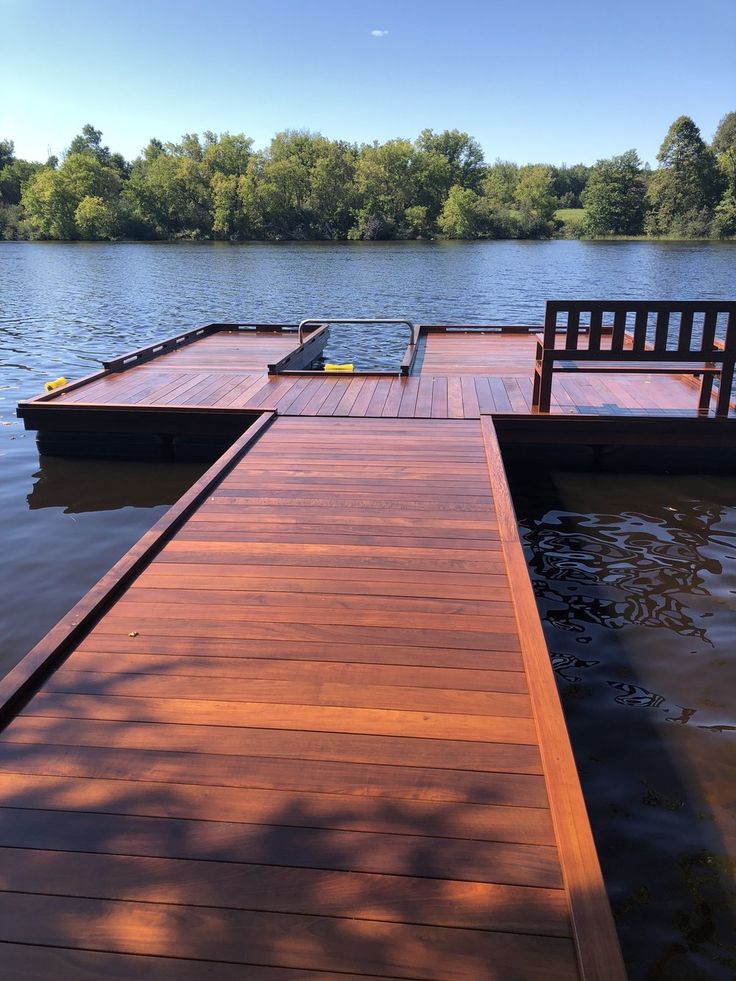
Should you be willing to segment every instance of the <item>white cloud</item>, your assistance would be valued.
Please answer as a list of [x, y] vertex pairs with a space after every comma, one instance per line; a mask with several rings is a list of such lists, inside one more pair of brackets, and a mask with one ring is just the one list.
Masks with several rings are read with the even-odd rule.
[[387, 36], [390, 32], [387, 30], [379, 29], [375, 29], [370, 31], [371, 36], [375, 38], [381, 38]]

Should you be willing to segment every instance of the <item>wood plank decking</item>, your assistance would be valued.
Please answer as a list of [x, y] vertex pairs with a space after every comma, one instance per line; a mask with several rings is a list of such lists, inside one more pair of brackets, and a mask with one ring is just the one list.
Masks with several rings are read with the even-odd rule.
[[181, 348], [146, 349], [140, 357], [19, 407], [29, 429], [142, 431], [161, 420], [198, 419], [194, 432], [235, 434], [256, 423], [0, 685], [0, 952], [6, 977], [202, 979], [264, 978], [583, 979], [619, 981], [624, 971], [516, 525], [495, 431], [514, 423], [527, 441], [572, 427], [586, 443], [609, 439], [663, 439], [681, 423], [690, 439], [733, 445], [733, 420], [698, 419], [696, 386], [685, 376], [555, 377], [550, 416], [530, 412], [535, 341], [530, 333], [426, 330], [415, 375], [267, 374], [267, 366], [295, 351], [295, 335], [215, 329], [186, 338]]
[[502, 466], [490, 421], [278, 418], [206, 494], [205, 499], [72, 650], [0, 736], [0, 938], [8, 977], [294, 978], [352, 976], [441, 979], [623, 978], [623, 969], [531, 590], [519, 548]]
[[[419, 373], [408, 377], [367, 377], [311, 373], [269, 376], [265, 370], [272, 353], [284, 355], [296, 341], [287, 335], [257, 336], [224, 331], [124, 371], [112, 372], [64, 392], [22, 403], [19, 410], [33, 429], [52, 422], [59, 426], [75, 412], [82, 419], [99, 410], [118, 407], [193, 410], [206, 408], [227, 411], [273, 409], [284, 415], [404, 418], [471, 419], [486, 413], [530, 415], [535, 344], [533, 334], [431, 331], [426, 335], [424, 355]], [[555, 415], [667, 416], [697, 418], [697, 389], [691, 377], [638, 374], [603, 376], [559, 376], [554, 379], [551, 413]]]

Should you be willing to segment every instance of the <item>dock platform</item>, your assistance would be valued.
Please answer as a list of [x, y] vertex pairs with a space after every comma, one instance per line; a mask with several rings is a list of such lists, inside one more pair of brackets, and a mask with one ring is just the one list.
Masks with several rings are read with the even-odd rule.
[[532, 338], [523, 332], [428, 330], [411, 375], [356, 377], [267, 373], [269, 351], [246, 348], [256, 336], [222, 332], [20, 405], [28, 426], [71, 431], [141, 411], [241, 413], [241, 434], [221, 458], [0, 685], [0, 848], [2, 852], [0, 947], [6, 977], [204, 979], [381, 978], [620, 981], [625, 972], [514, 516], [496, 431], [516, 417], [526, 428], [575, 419], [627, 427], [666, 416], [731, 441], [733, 421], [697, 418], [693, 384], [677, 377], [555, 382], [554, 413], [546, 420], [530, 415]]
[[[134, 419], [136, 414], [176, 410], [183, 420], [205, 410], [219, 414], [273, 410], [281, 415], [349, 417], [476, 419], [482, 414], [525, 416], [533, 414], [531, 405], [535, 339], [532, 328], [423, 327], [413, 374], [376, 372], [348, 375], [311, 371], [267, 372], [266, 358], [277, 352], [285, 359], [297, 343], [286, 334], [262, 340], [259, 331], [248, 335], [229, 329], [127, 367], [123, 356], [104, 370], [60, 390], [20, 403], [19, 412], [30, 429], [56, 429], [66, 426], [79, 431], [101, 419], [107, 432], [113, 409], [122, 421]], [[554, 378], [552, 415], [698, 418], [694, 380], [684, 375], [617, 374], [574, 377], [561, 375]], [[243, 354], [252, 343], [263, 361], [258, 368], [255, 357]]]

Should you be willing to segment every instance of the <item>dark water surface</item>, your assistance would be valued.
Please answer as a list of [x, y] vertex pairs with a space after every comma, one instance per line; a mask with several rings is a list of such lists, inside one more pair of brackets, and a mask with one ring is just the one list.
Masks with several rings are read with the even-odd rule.
[[[731, 298], [736, 280], [736, 243], [449, 242], [445, 243], [344, 243], [223, 245], [0, 243], [0, 675], [11, 668], [193, 481], [203, 468], [192, 465], [43, 459], [15, 416], [16, 401], [40, 392], [45, 381], [62, 375], [73, 379], [96, 369], [100, 360], [209, 320], [295, 321], [310, 316], [407, 317], [418, 322], [540, 323], [545, 298]], [[732, 891], [736, 797], [733, 626], [736, 566], [734, 551], [736, 486], [720, 478], [685, 487], [656, 479], [648, 489], [611, 475], [587, 489], [604, 497], [581, 497], [579, 485], [557, 477], [555, 503], [524, 510], [530, 554], [612, 897], [634, 977], [678, 979], [735, 977]], [[345, 327], [325, 353], [331, 361], [352, 361], [359, 367], [395, 366], [406, 343], [402, 331], [350, 333]], [[646, 624], [635, 641], [632, 619]]]
[[514, 497], [530, 569], [620, 936], [632, 978], [692, 981], [736, 978], [736, 475], [545, 472], [511, 467]]

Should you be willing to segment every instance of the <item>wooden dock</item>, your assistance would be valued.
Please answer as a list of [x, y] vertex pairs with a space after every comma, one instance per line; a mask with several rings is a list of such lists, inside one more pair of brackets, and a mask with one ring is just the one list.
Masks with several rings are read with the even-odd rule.
[[[31, 428], [84, 427], [105, 414], [105, 427], [110, 426], [110, 408], [117, 411], [122, 420], [150, 410], [178, 410], [183, 420], [187, 410], [209, 410], [220, 414], [271, 409], [282, 415], [403, 418], [472, 419], [484, 414], [530, 415], [535, 342], [531, 331], [425, 329], [416, 373], [406, 377], [390, 372], [354, 376], [316, 372], [267, 374], [265, 362], [257, 369], [253, 358], [241, 355], [249, 340], [261, 350], [264, 343], [257, 332], [250, 336], [227, 331], [209, 336], [186, 347], [122, 370], [108, 369], [61, 390], [21, 403], [20, 413]], [[692, 379], [685, 376], [618, 375], [605, 376], [557, 377], [553, 386], [552, 414], [565, 416], [594, 415], [697, 418], [697, 400]], [[268, 336], [266, 343], [277, 343], [283, 357], [296, 342]]]
[[[4, 730], [0, 735], [0, 947], [7, 978], [285, 979], [355, 977], [421, 979], [623, 979], [625, 973], [517, 529], [496, 433], [505, 418], [530, 418], [533, 341], [527, 333], [427, 330], [413, 376], [268, 375], [269, 358], [294, 351], [280, 338], [223, 330], [106, 371], [61, 393], [20, 405], [30, 427], [125, 426], [139, 412], [200, 413], [199, 419], [238, 412], [245, 432], [206, 474], [0, 684]], [[555, 412], [563, 420], [594, 413], [614, 419], [666, 415], [702, 426], [691, 381], [661, 376], [629, 385], [619, 376], [607, 381], [555, 380]]]

